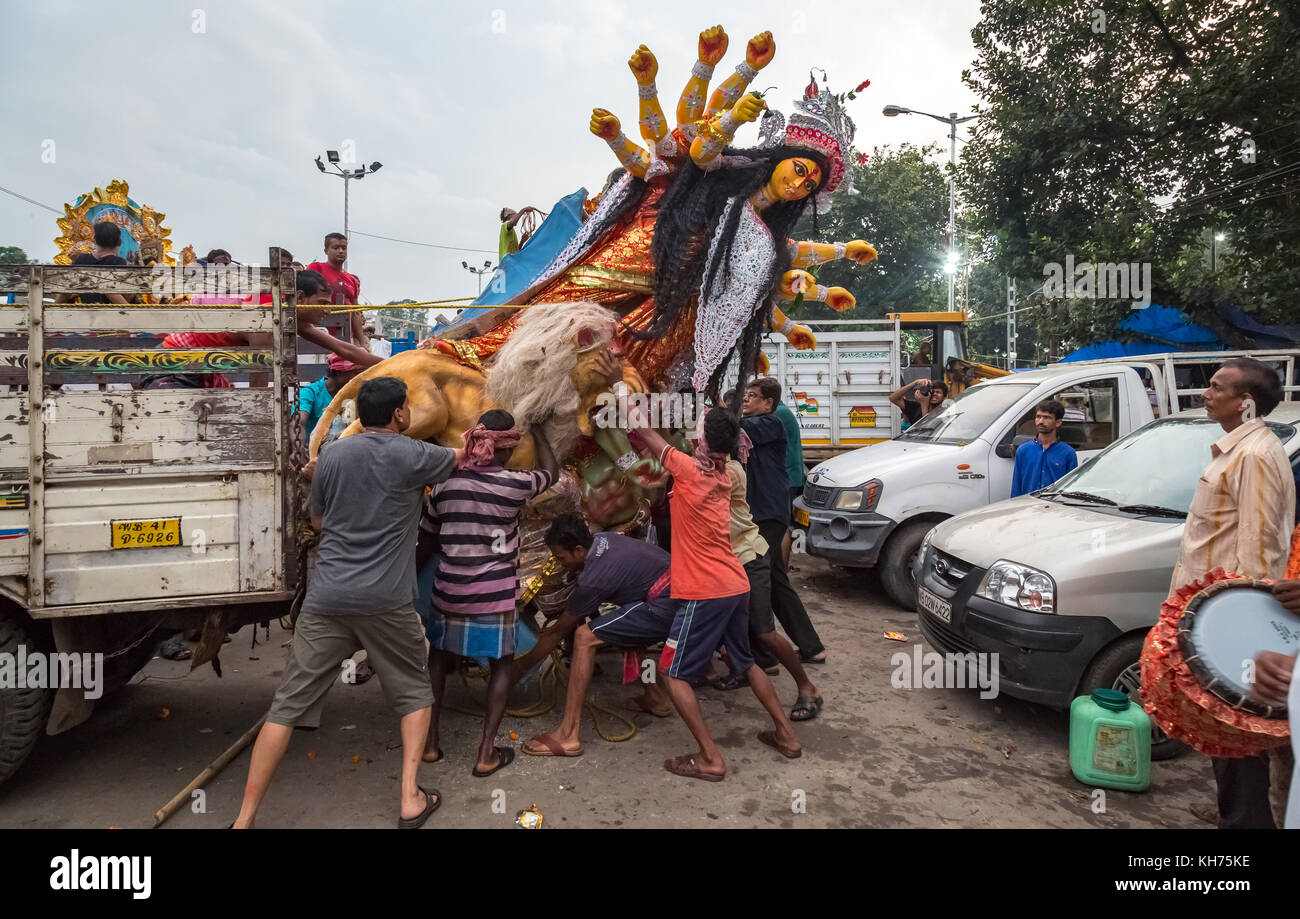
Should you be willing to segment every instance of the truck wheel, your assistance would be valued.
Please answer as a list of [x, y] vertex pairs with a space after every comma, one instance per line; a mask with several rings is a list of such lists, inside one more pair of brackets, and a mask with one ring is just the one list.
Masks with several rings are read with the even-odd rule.
[[[1085, 695], [1098, 688], [1116, 689], [1124, 693], [1137, 704], [1141, 705], [1140, 686], [1141, 682], [1139, 660], [1143, 647], [1145, 633], [1128, 637], [1114, 643], [1101, 651], [1094, 659], [1085, 672], [1079, 688], [1079, 695]], [[1178, 756], [1187, 749], [1183, 743], [1168, 736], [1152, 723], [1151, 730], [1151, 757], [1153, 761], [1167, 760]]]
[[[14, 775], [33, 750], [44, 733], [54, 698], [54, 691], [46, 689], [2, 689], [0, 693], [0, 784]], [[37, 646], [19, 620], [11, 613], [0, 611], [0, 653], [17, 655], [20, 645], [35, 651]]]
[[903, 525], [892, 535], [883, 550], [878, 568], [882, 584], [887, 595], [896, 603], [907, 610], [916, 610], [916, 587], [913, 565], [925, 535], [937, 524], [933, 521], [915, 521]]

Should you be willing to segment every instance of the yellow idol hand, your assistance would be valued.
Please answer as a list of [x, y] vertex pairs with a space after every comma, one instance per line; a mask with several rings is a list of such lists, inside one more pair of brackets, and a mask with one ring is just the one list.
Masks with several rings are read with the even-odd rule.
[[629, 59], [628, 65], [639, 85], [648, 85], [654, 81], [657, 74], [658, 66], [656, 58], [646, 45], [641, 44]]
[[621, 129], [621, 124], [618, 118], [607, 110], [598, 108], [593, 110], [589, 126], [591, 133], [605, 140], [612, 140], [617, 137]]
[[720, 62], [727, 50], [729, 41], [728, 37], [722, 26], [718, 25], [702, 31], [699, 36], [698, 53], [698, 59], [708, 65], [715, 65]]

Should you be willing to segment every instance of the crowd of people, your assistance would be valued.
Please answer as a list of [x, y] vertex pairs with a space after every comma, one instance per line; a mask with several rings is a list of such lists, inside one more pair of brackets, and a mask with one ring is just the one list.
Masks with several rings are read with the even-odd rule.
[[[653, 458], [671, 474], [668, 547], [615, 532], [595, 532], [576, 514], [556, 518], [544, 538], [553, 558], [575, 581], [564, 609], [526, 653], [515, 657], [520, 521], [524, 505], [557, 482], [560, 463], [536, 424], [529, 433], [501, 409], [484, 413], [459, 450], [402, 437], [410, 422], [405, 383], [391, 376], [368, 379], [356, 398], [363, 432], [330, 445], [306, 464], [306, 439], [336, 393], [358, 373], [389, 355], [355, 310], [338, 337], [320, 325], [334, 307], [357, 303], [360, 280], [344, 270], [348, 240], [335, 232], [324, 237], [325, 259], [297, 271], [298, 334], [331, 353], [325, 378], [299, 389], [294, 454], [311, 483], [310, 510], [320, 540], [284, 676], [254, 749], [237, 828], [250, 827], [295, 727], [318, 726], [325, 694], [338, 675], [340, 662], [362, 648], [400, 722], [403, 750], [399, 828], [421, 827], [442, 802], [441, 793], [418, 786], [419, 764], [441, 762], [440, 725], [447, 673], [464, 657], [488, 661], [487, 703], [472, 775], [486, 778], [511, 764], [516, 748], [497, 742], [510, 688], [562, 645], [572, 658], [561, 724], [525, 740], [520, 749], [529, 756], [583, 756], [579, 722], [600, 646], [619, 648], [641, 661], [641, 690], [623, 702], [628, 709], [662, 718], [679, 714], [697, 748], [663, 763], [673, 775], [713, 782], [724, 780], [728, 768], [695, 696], [700, 686], [752, 691], [772, 723], [756, 740], [790, 759], [803, 753], [794, 724], [819, 717], [825, 701], [808, 668], [825, 660], [826, 650], [789, 576], [791, 508], [804, 483], [799, 426], [772, 377], [749, 380], [737, 407], [729, 398], [700, 416], [691, 453], [677, 449], [633, 408], [629, 438], [643, 457]], [[1233, 359], [1219, 367], [1203, 396], [1207, 416], [1223, 428], [1190, 506], [1171, 583], [1171, 594], [1220, 568], [1275, 582], [1273, 592], [1285, 608], [1300, 615], [1300, 527], [1295, 527], [1296, 484], [1285, 449], [1263, 420], [1283, 399], [1276, 371], [1257, 360]], [[1300, 804], [1287, 802], [1295, 765], [1289, 746], [1260, 757], [1216, 758], [1217, 822], [1221, 827], [1268, 827], [1300, 824]], [[1012, 497], [1043, 489], [1078, 465], [1076, 451], [1057, 436], [1073, 407], [1048, 399], [1035, 407], [1035, 436], [1015, 450]], [[948, 392], [942, 382], [921, 378], [890, 394], [910, 426], [941, 410]], [[1285, 702], [1297, 656], [1262, 652], [1256, 662], [1258, 695]], [[163, 348], [266, 346], [257, 333], [187, 332], [167, 335]], [[90, 266], [121, 265], [119, 228], [105, 222], [94, 227], [95, 250], [73, 261]], [[223, 375], [166, 374], [144, 380], [145, 388], [230, 387]], [[519, 472], [506, 467], [524, 437], [532, 437], [538, 468]], [[797, 695], [787, 712], [770, 678], [785, 669]], [[427, 564], [435, 567], [429, 597], [419, 597], [416, 573]], [[230, 265], [230, 253], [214, 248], [203, 263]], [[719, 651], [727, 672], [710, 680]], [[100, 302], [126, 302], [119, 294], [92, 295]], [[282, 248], [280, 267], [299, 267]]]
[[[537, 424], [526, 433], [505, 410], [487, 411], [456, 450], [403, 438], [410, 421], [405, 384], [391, 376], [365, 380], [356, 399], [362, 432], [332, 444], [302, 470], [311, 482], [310, 511], [321, 538], [285, 674], [253, 752], [243, 805], [234, 827], [250, 828], [294, 727], [318, 725], [322, 700], [339, 673], [339, 662], [364, 647], [391, 706], [400, 719], [403, 753], [399, 828], [418, 828], [442, 804], [441, 792], [417, 785], [418, 765], [443, 761], [440, 728], [446, 678], [461, 657], [488, 661], [486, 710], [471, 775], [486, 778], [511, 764], [517, 749], [497, 740], [511, 686], [564, 644], [572, 655], [561, 725], [527, 739], [519, 747], [528, 756], [583, 756], [579, 721], [600, 646], [614, 647], [643, 660], [640, 692], [624, 702], [629, 710], [666, 718], [676, 711], [693, 737], [696, 749], [663, 762], [672, 775], [714, 782], [724, 780], [728, 769], [695, 695], [699, 686], [752, 690], [772, 726], [755, 738], [787, 759], [803, 755], [795, 724], [818, 717], [825, 700], [806, 668], [827, 654], [788, 576], [787, 555], [793, 486], [787, 471], [788, 434], [779, 416], [780, 383], [758, 378], [746, 387], [739, 411], [720, 405], [699, 417], [691, 452], [675, 448], [633, 406], [630, 438], [643, 457], [652, 457], [670, 473], [668, 546], [616, 532], [593, 532], [583, 517], [567, 513], [551, 523], [544, 542], [574, 583], [563, 610], [526, 653], [516, 656], [520, 516], [526, 503], [555, 484], [561, 466]], [[795, 680], [797, 698], [787, 712], [771, 679], [779, 665]], [[532, 437], [537, 469], [515, 471], [507, 467], [523, 437]], [[435, 567], [428, 598], [419, 596], [417, 573], [427, 565]], [[729, 672], [709, 680], [719, 653]], [[778, 619], [793, 642], [776, 632]]]

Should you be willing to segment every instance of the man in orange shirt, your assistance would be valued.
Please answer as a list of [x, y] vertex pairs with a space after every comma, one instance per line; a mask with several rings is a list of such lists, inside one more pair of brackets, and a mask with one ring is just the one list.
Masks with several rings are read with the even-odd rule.
[[751, 688], [772, 719], [775, 730], [760, 732], [759, 740], [791, 759], [801, 756], [801, 746], [768, 675], [754, 662], [749, 644], [748, 577], [730, 547], [730, 481], [725, 467], [739, 436], [739, 422], [724, 408], [713, 408], [705, 417], [704, 436], [692, 456], [677, 451], [650, 427], [643, 411], [637, 407], [631, 414], [632, 432], [672, 475], [670, 590], [677, 609], [670, 635], [659, 662], [659, 671], [676, 709], [700, 746], [698, 752], [665, 760], [664, 767], [674, 774], [718, 783], [726, 776], [726, 765], [706, 724], [690, 681], [704, 675], [719, 644], [725, 646], [737, 671], [745, 673]]

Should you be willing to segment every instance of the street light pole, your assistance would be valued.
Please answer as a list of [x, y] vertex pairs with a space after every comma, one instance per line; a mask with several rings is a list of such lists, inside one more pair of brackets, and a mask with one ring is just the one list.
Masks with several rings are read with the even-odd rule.
[[481, 296], [482, 290], [482, 279], [483, 275], [491, 273], [494, 269], [491, 261], [484, 261], [482, 268], [470, 266], [467, 261], [462, 260], [462, 265], [465, 269], [476, 275], [478, 283], [478, 296]]
[[352, 169], [343, 169], [340, 164], [341, 160], [338, 152], [333, 150], [327, 150], [326, 155], [329, 165], [329, 169], [319, 156], [315, 157], [315, 162], [320, 172], [329, 174], [342, 178], [344, 183], [344, 226], [343, 233], [345, 237], [349, 237], [349, 182], [354, 179], [359, 180], [370, 174], [377, 172], [382, 167], [382, 163], [375, 161], [368, 165]]
[[956, 156], [956, 125], [975, 119], [978, 115], [959, 117], [955, 111], [944, 117], [895, 105], [886, 105], [882, 113], [889, 118], [902, 114], [921, 114], [950, 125], [950, 203], [948, 229], [949, 248], [945, 270], [949, 277], [948, 288], [948, 308], [950, 312], [954, 310], [955, 288], [955, 275], [959, 258], [956, 249], [955, 230], [955, 178]]

